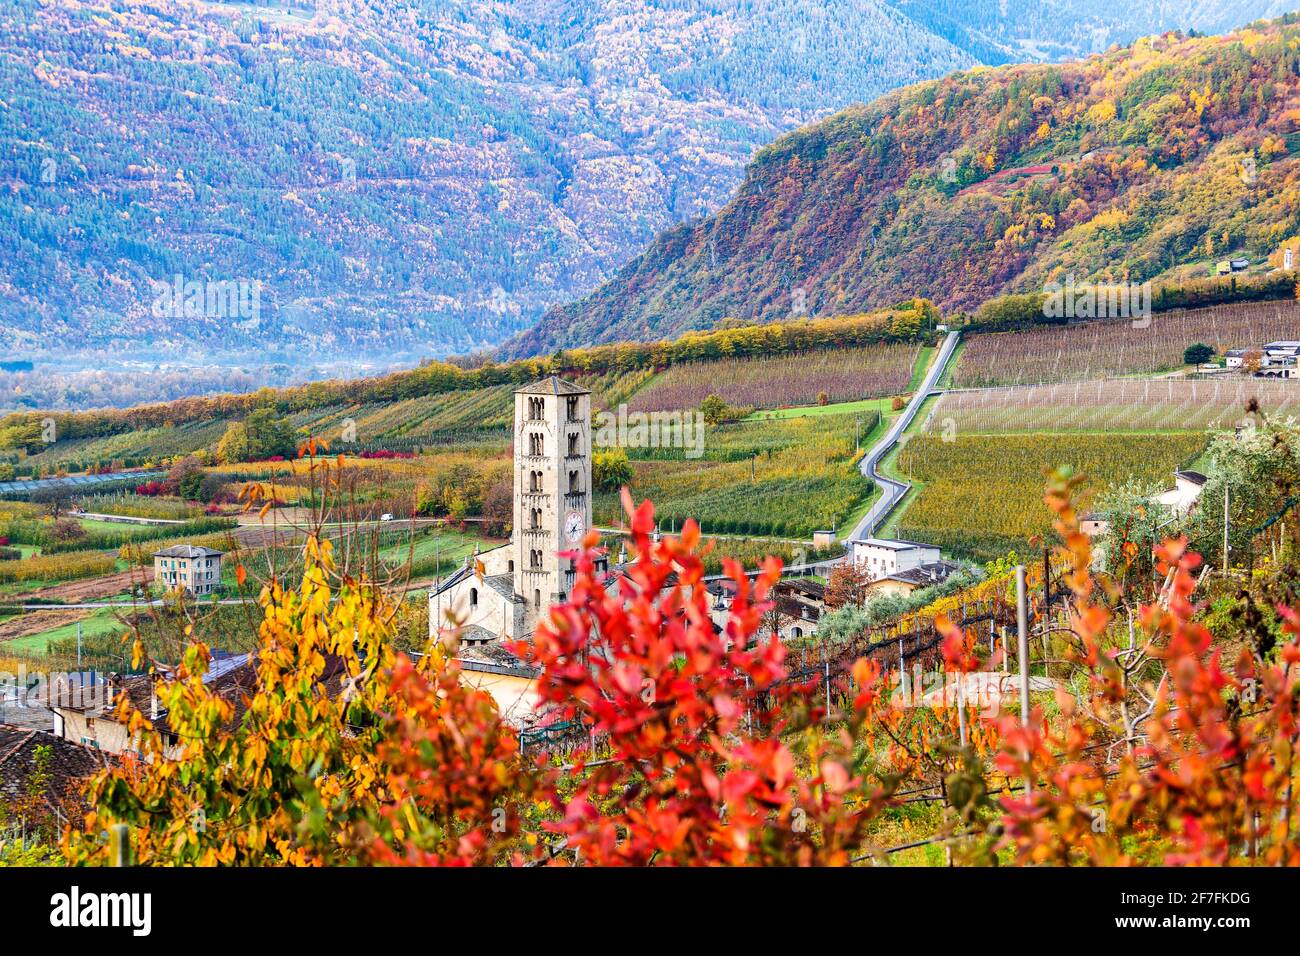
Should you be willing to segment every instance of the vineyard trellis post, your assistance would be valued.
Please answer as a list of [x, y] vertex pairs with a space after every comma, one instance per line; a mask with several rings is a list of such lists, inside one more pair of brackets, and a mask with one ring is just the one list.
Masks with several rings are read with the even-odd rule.
[[124, 823], [113, 824], [109, 829], [111, 867], [128, 867], [132, 865], [130, 840], [130, 827]]
[[909, 703], [907, 676], [905, 659], [903, 642], [901, 635], [898, 641], [900, 684], [900, 689], [904, 703]]
[[[965, 748], [967, 744], [967, 736], [964, 693], [964, 674], [958, 670], [957, 675], [957, 703], [959, 723], [959, 740], [961, 748]], [[945, 705], [946, 703], [946, 691], [945, 693]]]
[[[1028, 628], [1026, 570], [1024, 565], [1016, 565], [1015, 570], [1016, 581], [1017, 611], [1018, 645], [1021, 718], [1023, 726], [1028, 729], [1030, 725], [1029, 695]], [[1031, 776], [1027, 774], [1025, 780], [1025, 791], [1027, 795], [1032, 792]], [[1029, 756], [1027, 750], [1025, 756], [1027, 761]]]

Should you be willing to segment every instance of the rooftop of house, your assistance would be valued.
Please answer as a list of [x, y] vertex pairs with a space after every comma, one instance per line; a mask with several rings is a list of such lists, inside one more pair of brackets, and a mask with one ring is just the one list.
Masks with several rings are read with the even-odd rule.
[[956, 562], [944, 559], [923, 564], [888, 575], [886, 579], [922, 587], [940, 583], [944, 581], [962, 567]]
[[[256, 691], [258, 678], [255, 654], [231, 654], [213, 658], [202, 680], [206, 688], [232, 705], [232, 716], [228, 725], [233, 726], [241, 720], [247, 708], [246, 699]], [[152, 722], [159, 731], [168, 732], [167, 712], [155, 695], [155, 682], [171, 678], [171, 673], [165, 670], [156, 674], [133, 675], [119, 681], [109, 712], [116, 706], [117, 693], [125, 693], [133, 707]], [[325, 694], [332, 698], [341, 691], [347, 673], [343, 660], [335, 655], [327, 655], [320, 681]], [[93, 699], [83, 704], [78, 702], [55, 704], [57, 710], [94, 711], [102, 715], [106, 707], [98, 700]]]
[[1197, 485], [1202, 485], [1206, 484], [1208, 480], [1207, 476], [1199, 472], [1191, 470], [1179, 470], [1174, 473], [1176, 478], [1180, 478]]
[[551, 376], [516, 389], [515, 393], [549, 395], [583, 395], [590, 394], [589, 390], [555, 376]]
[[218, 550], [202, 546], [180, 544], [159, 550], [153, 553], [154, 557], [188, 558], [219, 557], [225, 553]]
[[825, 595], [825, 585], [819, 582], [803, 578], [785, 578], [778, 582], [777, 588], [798, 594], [814, 600], [823, 600]]
[[[775, 607], [781, 614], [791, 619], [815, 622], [819, 621], [822, 614], [822, 608], [794, 598], [787, 595], [775, 594], [772, 599]], [[715, 631], [718, 630], [715, 624]]]
[[855, 539], [853, 543], [890, 550], [910, 550], [916, 548], [921, 548], [938, 550], [938, 546], [904, 539], [887, 539], [870, 537], [863, 539]]
[[[109, 757], [96, 749], [68, 741], [49, 733], [0, 725], [0, 797], [14, 799], [29, 795], [33, 772], [40, 770], [47, 775], [43, 795], [52, 802], [78, 797], [77, 783], [109, 763]], [[42, 758], [40, 748], [49, 748], [46, 757]]]
[[538, 677], [541, 672], [540, 668], [527, 663], [499, 643], [487, 643], [471, 646], [462, 646], [456, 658], [463, 670], [472, 672], [497, 674], [532, 679]]

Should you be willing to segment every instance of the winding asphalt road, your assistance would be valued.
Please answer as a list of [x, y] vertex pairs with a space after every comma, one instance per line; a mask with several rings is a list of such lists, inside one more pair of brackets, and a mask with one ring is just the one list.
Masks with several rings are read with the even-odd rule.
[[960, 332], [951, 331], [946, 336], [934, 361], [912, 399], [882, 439], [870, 449], [860, 464], [861, 472], [880, 487], [882, 494], [853, 530], [849, 540], [867, 537], [880, 525], [911, 488], [910, 483], [900, 482], [879, 473], [878, 464], [897, 442], [905, 429], [909, 426], [928, 397], [935, 392], [935, 386], [951, 358], [959, 339]]

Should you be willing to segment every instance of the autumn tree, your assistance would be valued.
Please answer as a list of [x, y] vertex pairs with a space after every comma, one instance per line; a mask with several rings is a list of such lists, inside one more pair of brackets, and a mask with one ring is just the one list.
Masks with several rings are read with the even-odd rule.
[[824, 595], [825, 606], [829, 609], [836, 609], [847, 605], [860, 606], [866, 602], [867, 594], [867, 585], [870, 580], [869, 574], [863, 565], [850, 559], [835, 565], [830, 573]]
[[603, 491], [615, 491], [632, 483], [634, 473], [626, 451], [620, 448], [597, 451], [593, 454], [592, 462], [593, 483], [596, 488]]
[[1038, 707], [1026, 725], [1016, 716], [1002, 719], [1003, 749], [997, 764], [1007, 776], [1030, 780], [1034, 787], [1002, 796], [1004, 834], [997, 841], [1023, 863], [1128, 865], [1141, 863], [1226, 865], [1232, 860], [1270, 865], [1300, 864], [1300, 841], [1294, 831], [1295, 751], [1300, 725], [1293, 667], [1300, 659], [1300, 609], [1281, 605], [1283, 640], [1267, 630], [1251, 631], [1228, 659], [1195, 614], [1201, 560], [1182, 539], [1163, 542], [1156, 550], [1158, 572], [1165, 583], [1158, 596], [1134, 618], [1115, 620], [1115, 595], [1092, 576], [1089, 538], [1080, 532], [1072, 501], [1074, 482], [1057, 477], [1047, 495], [1064, 545], [1070, 596], [1067, 655], [1078, 676], [1055, 692], [1061, 719], [1050, 722]]

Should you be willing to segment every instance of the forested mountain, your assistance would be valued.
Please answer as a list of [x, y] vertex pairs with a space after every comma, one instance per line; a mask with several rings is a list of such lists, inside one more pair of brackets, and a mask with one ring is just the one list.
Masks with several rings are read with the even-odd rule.
[[[633, 0], [485, 2], [462, 0], [330, 0], [300, 5], [154, 0], [9, 0], [0, 20], [0, 354], [23, 356], [80, 354], [98, 364], [126, 354], [134, 360], [304, 362], [304, 356], [438, 355], [493, 344], [531, 325], [546, 307], [592, 290], [667, 227], [711, 213], [727, 202], [754, 150], [786, 131], [855, 101], [983, 60], [1084, 52], [1178, 18], [1200, 27], [1267, 9], [1272, 0], [1237, 0], [1189, 10], [1147, 0], [1112, 10], [1091, 1], [1045, 11], [1019, 0]], [[152, 283], [178, 280], [210, 293], [216, 283], [238, 283], [243, 308], [170, 308]]]
[[1109, 0], [1001, 0], [997, 3], [968, 3], [963, 0], [892, 0], [891, 6], [931, 32], [951, 42], [978, 61], [989, 64], [1081, 58], [1115, 44], [1124, 45], [1141, 35], [1193, 29], [1203, 33], [1224, 33], [1259, 18], [1280, 16], [1294, 8], [1284, 0], [1260, 3], [1249, 0], [1142, 0], [1122, 4]]
[[997, 293], [1039, 289], [1050, 279], [1124, 279], [1201, 275], [1228, 254], [1261, 260], [1300, 230], [1300, 192], [1295, 151], [1300, 142], [1300, 30], [1291, 16], [1216, 38], [1165, 34], [1079, 62], [966, 71], [892, 93], [787, 135], [758, 153], [736, 195], [717, 215], [666, 231], [641, 255], [589, 298], [555, 310], [504, 349], [511, 356], [600, 341], [667, 336], [732, 318], [765, 321], [794, 314], [835, 315], [887, 304], [904, 293], [929, 297], [945, 310], [966, 309]]

